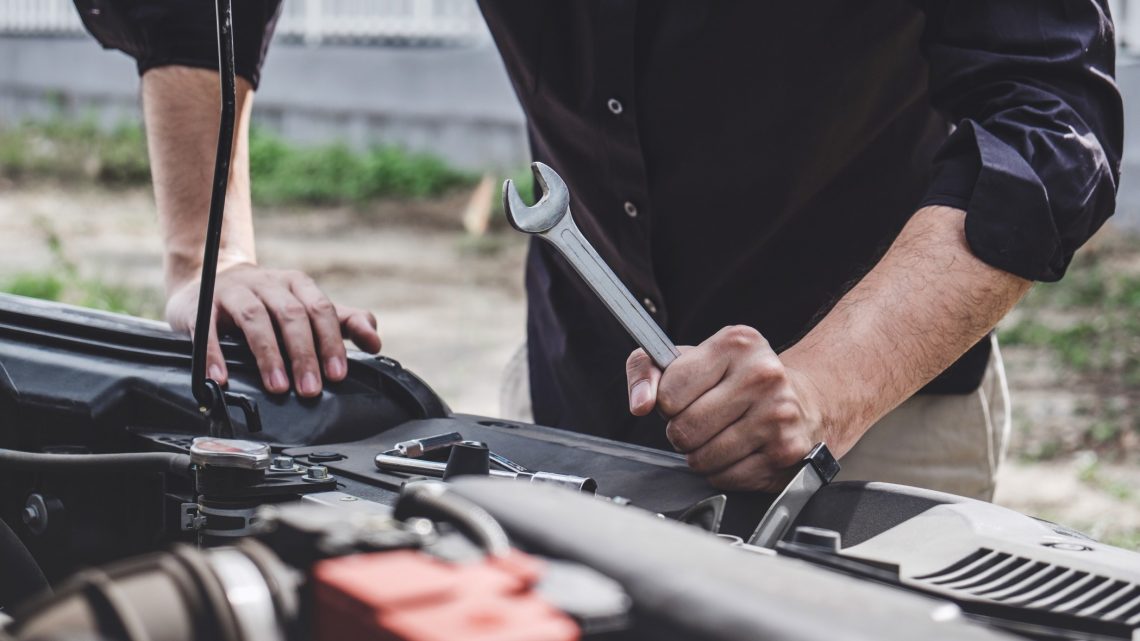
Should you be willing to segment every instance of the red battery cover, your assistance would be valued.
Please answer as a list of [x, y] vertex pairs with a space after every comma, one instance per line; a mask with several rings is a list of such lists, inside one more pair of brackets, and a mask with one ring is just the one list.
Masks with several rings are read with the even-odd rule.
[[574, 620], [544, 601], [533, 589], [542, 572], [542, 562], [516, 550], [503, 557], [488, 557], [472, 563], [450, 563], [412, 549], [335, 558], [319, 562], [313, 569], [314, 616], [313, 639], [326, 641], [577, 641], [581, 634]]

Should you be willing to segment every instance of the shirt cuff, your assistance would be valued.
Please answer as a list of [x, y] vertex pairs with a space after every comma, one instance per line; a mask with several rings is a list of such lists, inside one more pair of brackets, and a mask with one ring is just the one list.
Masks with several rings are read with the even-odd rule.
[[934, 159], [933, 178], [920, 206], [945, 205], [966, 211], [965, 230], [967, 243], [974, 255], [991, 266], [1030, 280], [1054, 281], [1061, 277], [1068, 262], [1060, 247], [1059, 236], [1051, 214], [1050, 202], [1044, 186], [1030, 165], [1012, 148], [972, 120], [965, 120], [957, 128]]
[[931, 182], [920, 206], [945, 205], [966, 211], [973, 194], [981, 167], [977, 149], [971, 137], [958, 135], [956, 131], [946, 142], [935, 157]]

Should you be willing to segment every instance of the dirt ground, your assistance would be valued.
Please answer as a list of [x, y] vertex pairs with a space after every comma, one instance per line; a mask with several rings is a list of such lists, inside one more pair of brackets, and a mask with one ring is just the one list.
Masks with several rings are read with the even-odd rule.
[[[313, 275], [334, 300], [375, 310], [380, 320], [385, 352], [427, 380], [456, 411], [497, 415], [500, 375], [511, 354], [523, 341], [525, 320], [522, 281], [523, 239], [502, 229], [476, 239], [464, 234], [458, 220], [466, 197], [460, 196], [430, 203], [387, 203], [362, 211], [349, 208], [296, 211], [282, 210], [260, 211], [257, 220], [260, 259], [264, 265], [302, 269]], [[1072, 429], [1086, 390], [1076, 390], [1034, 349], [1013, 346], [1004, 350], [1014, 406], [1014, 434], [998, 487], [997, 502], [1037, 516], [1065, 524], [1117, 544], [1140, 548], [1140, 466], [1135, 455], [1098, 460], [1092, 451], [1076, 451], [1044, 460], [1028, 460], [1027, 452], [1041, 431], [1062, 432]], [[58, 235], [64, 255], [87, 277], [141, 291], [153, 314], [161, 297], [160, 246], [149, 191], [62, 190], [53, 186], [25, 187], [0, 186], [0, 283], [17, 274], [51, 271], [55, 260], [44, 239], [47, 228]]]

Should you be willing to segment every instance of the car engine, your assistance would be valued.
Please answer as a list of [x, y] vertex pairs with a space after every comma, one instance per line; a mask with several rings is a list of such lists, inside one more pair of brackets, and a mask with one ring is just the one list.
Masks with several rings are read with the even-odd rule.
[[[1140, 555], [1091, 540], [1078, 532], [976, 500], [886, 483], [830, 482], [828, 456], [809, 458], [784, 494], [720, 493], [691, 471], [679, 455], [535, 425], [453, 413], [428, 385], [391, 358], [352, 354], [348, 377], [313, 400], [262, 392], [253, 358], [242, 342], [223, 340], [232, 391], [248, 397], [257, 414], [231, 408], [228, 435], [204, 417], [189, 385], [190, 339], [151, 321], [12, 296], [0, 296], [0, 512], [5, 527], [0, 530], [0, 604], [11, 618], [3, 632], [14, 639], [369, 639], [503, 638], [538, 639], [950, 638], [1133, 639], [1140, 628]], [[261, 431], [250, 431], [250, 415], [259, 418]]]

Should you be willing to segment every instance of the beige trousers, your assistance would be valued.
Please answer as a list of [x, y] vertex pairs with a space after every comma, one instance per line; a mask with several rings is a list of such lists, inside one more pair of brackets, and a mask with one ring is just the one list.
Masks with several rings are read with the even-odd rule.
[[[982, 382], [977, 391], [964, 395], [917, 395], [906, 401], [875, 424], [841, 461], [842, 469], [837, 480], [877, 480], [927, 488], [985, 500], [992, 499], [998, 469], [1005, 455], [1011, 425], [1008, 389], [1000, 352], [994, 337], [992, 354]], [[532, 421], [525, 344], [513, 356], [506, 369], [500, 396], [502, 417], [512, 420]]]

